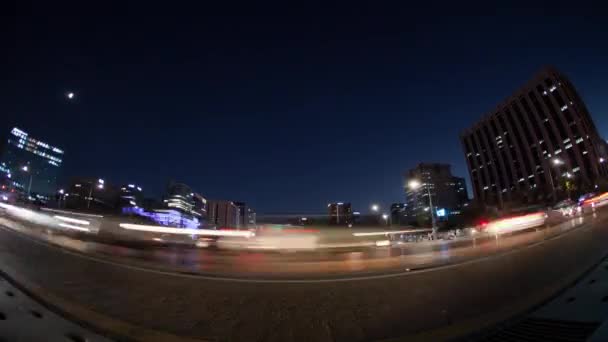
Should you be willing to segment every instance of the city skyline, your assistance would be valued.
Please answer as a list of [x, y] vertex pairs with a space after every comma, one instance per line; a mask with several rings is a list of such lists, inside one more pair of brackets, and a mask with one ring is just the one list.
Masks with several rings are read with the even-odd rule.
[[[442, 29], [454, 23], [437, 18], [438, 29], [395, 31], [397, 21], [380, 22], [369, 19], [356, 29], [360, 12], [334, 18], [330, 16], [319, 18], [320, 26], [306, 30], [285, 24], [285, 34], [266, 28], [256, 28], [251, 34], [267, 38], [240, 37], [249, 27], [245, 20], [232, 31], [221, 27], [205, 49], [185, 44], [196, 40], [194, 34], [158, 42], [163, 48], [182, 47], [169, 53], [155, 49], [156, 38], [164, 32], [141, 30], [118, 18], [118, 26], [94, 37], [71, 30], [74, 22], [87, 28], [96, 28], [96, 18], [71, 19], [53, 28], [49, 41], [36, 38], [39, 31], [46, 29], [49, 22], [19, 23], [16, 70], [22, 76], [18, 81], [2, 80], [3, 121], [2, 133], [18, 126], [65, 149], [64, 177], [93, 175], [113, 179], [117, 184], [135, 181], [157, 198], [170, 178], [190, 185], [210, 198], [228, 198], [252, 204], [259, 212], [322, 212], [328, 202], [351, 202], [356, 210], [366, 211], [371, 203], [381, 203], [386, 212], [391, 202], [404, 202], [402, 173], [420, 162], [451, 163], [455, 176], [468, 175], [458, 133], [478, 120], [546, 64], [554, 65], [571, 79], [581, 94], [603, 139], [608, 130], [607, 105], [601, 95], [607, 91], [604, 83], [608, 70], [601, 62], [607, 55], [607, 48], [596, 44], [599, 33], [589, 29], [595, 20], [569, 19], [568, 32], [560, 24], [546, 25], [550, 19], [523, 18], [515, 24], [506, 16], [495, 19], [504, 25], [494, 25], [483, 33], [477, 30], [485, 25], [483, 18], [458, 29], [458, 34], [469, 34], [457, 51], [444, 52], [426, 43], [434, 40], [449, 41], [449, 36], [439, 36]], [[238, 56], [235, 49], [221, 40], [255, 41], [247, 58]], [[294, 34], [302, 46], [284, 55], [276, 46], [284, 46], [286, 35]], [[136, 47], [130, 47], [130, 37], [112, 40], [124, 31], [144, 34]], [[565, 49], [562, 40], [585, 31], [586, 38]], [[87, 52], [107, 49], [108, 57], [89, 58]], [[50, 56], [42, 62], [31, 58], [41, 50]], [[525, 37], [529, 30], [545, 37], [542, 41]], [[76, 49], [71, 45], [89, 39], [87, 47]], [[209, 32], [208, 26], [195, 27], [193, 33]], [[488, 53], [478, 56], [482, 40]], [[363, 37], [356, 34], [372, 27], [377, 27]], [[330, 30], [338, 21], [345, 27]], [[343, 39], [350, 29], [352, 41]], [[369, 43], [364, 48], [357, 46], [364, 40]], [[167, 31], [165, 37], [174, 37], [175, 32]], [[583, 62], [572, 56], [585, 56]], [[402, 32], [387, 37], [388, 32]]]

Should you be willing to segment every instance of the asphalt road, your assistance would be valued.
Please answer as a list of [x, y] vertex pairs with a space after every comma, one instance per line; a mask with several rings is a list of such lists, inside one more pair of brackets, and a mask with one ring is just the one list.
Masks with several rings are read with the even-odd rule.
[[[16, 270], [24, 277], [38, 284], [57, 296], [69, 299], [97, 312], [144, 327], [186, 336], [217, 340], [254, 341], [361, 341], [393, 338], [457, 323], [468, 318], [486, 315], [519, 300], [526, 295], [538, 292], [570, 275], [579, 273], [606, 255], [608, 242], [608, 227], [605, 217], [589, 218], [587, 223], [558, 236], [504, 253], [460, 264], [421, 271], [344, 281], [259, 282], [214, 280], [197, 276], [172, 274], [104, 262], [65, 251], [8, 229], [0, 229], [0, 268]], [[453, 250], [485, 249], [484, 245]]]
[[64, 231], [60, 233], [54, 229], [0, 216], [0, 223], [33, 237], [62, 247], [92, 256], [140, 267], [212, 276], [250, 278], [311, 279], [349, 277], [356, 277], [416, 270], [472, 260], [505, 252], [541, 241], [574, 228], [589, 221], [591, 216], [577, 218], [549, 228], [541, 227], [499, 237], [487, 236], [479, 236], [473, 239], [416, 243], [408, 243], [394, 247], [374, 247], [368, 248], [294, 253], [286, 252], [228, 251], [153, 245], [130, 244], [123, 241], [119, 244], [115, 244], [110, 241], [96, 241], [96, 235], [71, 231]]

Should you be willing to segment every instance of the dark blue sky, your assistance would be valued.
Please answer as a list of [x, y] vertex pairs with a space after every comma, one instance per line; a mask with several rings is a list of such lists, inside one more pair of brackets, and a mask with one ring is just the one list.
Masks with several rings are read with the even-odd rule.
[[[114, 8], [97, 6], [59, 7], [54, 4], [19, 4], [13, 17], [1, 24], [6, 35], [0, 84], [0, 127], [5, 133], [13, 124], [65, 150], [64, 175], [100, 176], [117, 183], [130, 182], [141, 184], [148, 195], [159, 196], [170, 178], [186, 183], [208, 197], [246, 201], [262, 212], [324, 211], [329, 201], [351, 201], [358, 210], [367, 211], [369, 204], [403, 201], [402, 173], [422, 160], [452, 163], [454, 174], [468, 177], [458, 135], [528, 79], [542, 66], [551, 63], [570, 77], [590, 109], [602, 136], [608, 134], [608, 27], [603, 8], [555, 9], [499, 9], [500, 17], [476, 16], [476, 9], [452, 8], [440, 13], [435, 9], [387, 8], [340, 6], [312, 8], [273, 6], [264, 8], [231, 6], [227, 8], [193, 7], [153, 8], [133, 5]], [[63, 96], [68, 89], [76, 92], [77, 100], [69, 104]]]

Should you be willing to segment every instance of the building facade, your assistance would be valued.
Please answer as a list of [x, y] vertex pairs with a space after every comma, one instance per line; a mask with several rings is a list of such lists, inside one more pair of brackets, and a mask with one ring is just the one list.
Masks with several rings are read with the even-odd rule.
[[332, 203], [328, 204], [328, 208], [329, 222], [330, 225], [353, 225], [353, 213], [351, 203], [336, 202], [338, 203]]
[[[416, 222], [417, 218], [428, 218], [430, 221], [430, 199], [435, 210], [446, 215], [452, 212], [459, 212], [468, 202], [468, 196], [464, 178], [453, 176], [451, 172], [451, 166], [448, 164], [436, 163], [420, 163], [414, 168], [409, 170], [404, 176], [406, 195], [406, 215]], [[414, 188], [407, 186], [414, 181], [420, 185]]]
[[207, 213], [208, 217], [208, 224], [216, 226], [218, 228], [227, 227], [231, 228], [235, 228], [239, 227], [240, 215], [240, 209], [235, 203], [231, 201], [213, 200], [208, 200], [208, 209]]
[[207, 218], [207, 210], [208, 202], [206, 198], [200, 194], [198, 193], [193, 193], [193, 194], [192, 198], [194, 206], [193, 207], [194, 215], [197, 216], [200, 222], [205, 222]]
[[587, 108], [571, 82], [554, 68], [548, 67], [536, 74], [532, 79], [499, 105], [485, 117], [461, 134], [461, 141], [468, 167], [475, 199], [482, 204], [501, 208], [529, 203], [540, 203], [553, 199], [566, 182], [573, 182], [580, 190], [593, 189], [597, 181], [608, 174], [606, 163], [606, 151], [601, 148], [602, 142]]
[[64, 151], [41, 140], [35, 138], [19, 128], [15, 127], [10, 132], [7, 137], [0, 144], [0, 177], [2, 180], [2, 184], [17, 192], [24, 194], [36, 194], [49, 198], [55, 196], [57, 189], [57, 180], [63, 159]]

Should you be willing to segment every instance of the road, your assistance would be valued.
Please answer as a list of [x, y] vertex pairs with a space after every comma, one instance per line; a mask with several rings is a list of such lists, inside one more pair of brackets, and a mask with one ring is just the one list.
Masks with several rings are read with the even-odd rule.
[[[544, 233], [549, 238], [512, 251], [449, 266], [409, 272], [384, 272], [381, 277], [361, 274], [359, 278], [342, 281], [309, 278], [299, 281], [276, 280], [263, 282], [243, 280], [220, 280], [207, 277], [154, 271], [148, 267], [126, 267], [114, 262], [118, 257], [114, 255], [111, 262], [105, 262], [44, 243], [37, 238], [5, 228], [0, 229], [0, 269], [17, 270], [24, 277], [38, 284], [55, 295], [78, 303], [93, 311], [140, 326], [185, 336], [216, 340], [255, 341], [357, 341], [393, 338], [441, 327], [488, 314], [541, 291], [571, 275], [580, 273], [605, 255], [608, 242], [608, 227], [606, 215], [585, 218], [586, 222], [579, 226], [560, 235], [538, 232], [520, 235], [512, 238], [533, 241], [532, 237]], [[488, 244], [474, 247], [450, 249], [448, 244], [438, 244], [429, 252], [439, 258], [456, 258], [475, 249], [494, 249]], [[237, 257], [244, 261], [251, 257], [253, 265], [262, 265], [255, 254]], [[371, 261], [389, 259], [391, 251], [387, 249], [385, 257], [369, 257]], [[506, 246], [516, 240], [505, 239], [494, 246]], [[280, 259], [286, 256], [270, 254], [269, 258]], [[131, 256], [126, 257], [127, 263], [132, 264]]]
[[177, 271], [185, 273], [236, 278], [318, 279], [322, 278], [357, 277], [417, 270], [462, 262], [502, 253], [550, 238], [586, 223], [592, 217], [588, 216], [567, 221], [559, 225], [548, 228], [531, 229], [515, 234], [503, 235], [499, 237], [487, 236], [451, 241], [439, 241], [431, 243], [406, 243], [400, 246], [308, 252], [289, 253], [249, 251], [223, 251], [177, 246], [164, 246], [135, 244], [131, 245], [123, 240], [119, 245], [113, 240], [100, 242], [95, 240], [97, 235], [70, 231], [59, 231], [40, 225], [35, 225], [5, 217], [0, 217], [0, 223], [40, 240], [94, 257], [121, 263], [126, 263], [140, 267], [173, 272]]

